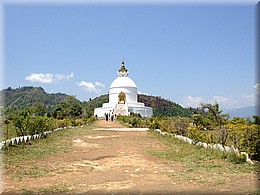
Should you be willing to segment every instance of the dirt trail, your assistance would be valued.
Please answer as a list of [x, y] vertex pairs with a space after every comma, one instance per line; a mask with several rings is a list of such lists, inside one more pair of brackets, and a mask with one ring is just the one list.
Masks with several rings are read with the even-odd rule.
[[[172, 178], [170, 174], [184, 169], [183, 164], [173, 163], [169, 163], [166, 161], [149, 155], [147, 151], [151, 149], [165, 149], [166, 147], [162, 142], [145, 132], [140, 132], [98, 131], [93, 134], [87, 134], [83, 136], [77, 137], [72, 140], [72, 147], [69, 153], [59, 155], [51, 156], [36, 162], [37, 167], [49, 167], [53, 170], [51, 174], [47, 174], [37, 178], [25, 178], [20, 181], [13, 180], [9, 174], [5, 178], [5, 194], [10, 194], [23, 188], [34, 191], [41, 188], [49, 189], [54, 185], [68, 189], [68, 194], [76, 194], [80, 193], [87, 194], [123, 194], [127, 193], [140, 194], [163, 194], [167, 193], [172, 194], [178, 192], [182, 194], [192, 194], [197, 190], [206, 193], [217, 190], [212, 186], [207, 186], [207, 184], [200, 185], [187, 181], [179, 181]], [[123, 127], [118, 121], [109, 121], [99, 120], [94, 123], [95, 127], [109, 128], [112, 127]], [[233, 190], [233, 186], [229, 189], [225, 185], [224, 188], [228, 191]]]
[[96, 122], [95, 120], [95, 125], [99, 128], [123, 128], [127, 126], [123, 126], [120, 122], [116, 120], [112, 121], [108, 120], [110, 121], [102, 120], [97, 120]]

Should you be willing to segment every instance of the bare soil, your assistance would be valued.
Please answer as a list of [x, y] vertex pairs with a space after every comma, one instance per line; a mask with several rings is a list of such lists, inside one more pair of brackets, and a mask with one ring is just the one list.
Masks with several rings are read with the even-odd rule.
[[[24, 194], [36, 193], [57, 194], [140, 194], [204, 194], [221, 194], [225, 193], [230, 194], [245, 194], [245, 191], [249, 191], [256, 190], [255, 181], [255, 177], [242, 177], [232, 181], [232, 185], [228, 184], [213, 186], [208, 185], [207, 182], [203, 183], [197, 183], [193, 181], [186, 180], [177, 180], [170, 175], [175, 172], [181, 172], [184, 168], [182, 164], [177, 162], [171, 162], [149, 155], [147, 151], [151, 149], [162, 150], [167, 147], [155, 137], [150, 136], [148, 132], [118, 131], [97, 131], [93, 134], [81, 135], [71, 140], [72, 145], [68, 153], [64, 153], [46, 157], [46, 158], [36, 161], [34, 166], [41, 170], [46, 170], [46, 172], [35, 178], [28, 176], [21, 179], [15, 179], [11, 173], [5, 173], [4, 178], [4, 190], [3, 194], [11, 194], [24, 192]], [[113, 121], [97, 120], [94, 125], [96, 127], [107, 128], [124, 127], [117, 121]], [[206, 173], [199, 177], [212, 177]], [[27, 167], [24, 164], [19, 166]]]

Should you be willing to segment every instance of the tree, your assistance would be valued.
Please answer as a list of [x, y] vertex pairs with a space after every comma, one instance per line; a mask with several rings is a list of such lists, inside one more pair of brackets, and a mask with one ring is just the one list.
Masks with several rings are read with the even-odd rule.
[[13, 117], [13, 124], [15, 127], [17, 136], [21, 136], [30, 135], [41, 133], [45, 131], [53, 130], [55, 127], [55, 120], [56, 119], [43, 116], [36, 116], [32, 111], [34, 110], [30, 107], [24, 109], [15, 115]]
[[40, 116], [44, 116], [46, 112], [46, 108], [44, 104], [45, 103], [36, 103], [34, 107], [34, 111], [35, 115]]
[[[227, 140], [229, 132], [227, 128], [225, 126], [228, 122], [229, 115], [227, 114], [222, 114], [222, 110], [220, 110], [219, 104], [215, 103], [214, 105], [210, 104], [203, 104], [202, 102], [201, 107], [199, 113], [193, 115], [193, 124], [195, 124], [197, 129], [204, 130], [216, 130], [218, 135], [218, 141], [216, 142], [220, 142], [224, 146], [227, 141]], [[213, 134], [209, 135], [211, 141], [212, 139], [213, 141], [212, 135]]]
[[10, 121], [7, 117], [4, 121], [4, 123], [5, 123], [7, 127], [5, 128], [7, 129], [6, 132], [6, 139], [8, 139], [9, 138], [8, 133], [9, 133], [8, 130], [8, 126], [10, 123]]
[[83, 111], [83, 109], [80, 101], [75, 98], [75, 96], [68, 96], [59, 104], [54, 108], [53, 114], [54, 118], [62, 119], [66, 117], [77, 117], [82, 115]]

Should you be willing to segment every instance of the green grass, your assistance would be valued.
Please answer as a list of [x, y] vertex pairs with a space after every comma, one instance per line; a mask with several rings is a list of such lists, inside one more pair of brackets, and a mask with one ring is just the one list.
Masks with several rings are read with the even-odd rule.
[[255, 170], [255, 166], [247, 163], [238, 164], [228, 161], [227, 156], [221, 152], [203, 148], [195, 145], [191, 145], [177, 139], [173, 137], [167, 136], [163, 136], [158, 133], [154, 131], [149, 131], [150, 135], [156, 137], [166, 145], [168, 149], [162, 150], [148, 150], [147, 152], [151, 155], [161, 158], [165, 159], [167, 163], [178, 163], [182, 168], [179, 170], [167, 174], [171, 176], [181, 180], [194, 181], [201, 184], [206, 183], [214, 186], [231, 183], [233, 178], [246, 177], [253, 177]]
[[[17, 137], [17, 132], [16, 134], [15, 128], [12, 123], [11, 123], [7, 125], [3, 123], [2, 122], [2, 127], [0, 129], [0, 136], [2, 141], [7, 139], [7, 138], [9, 139], [15, 137]], [[8, 127], [8, 131], [7, 133], [7, 129]]]
[[43, 160], [48, 157], [58, 155], [69, 152], [71, 149], [72, 142], [71, 142], [74, 138], [82, 135], [86, 135], [86, 133], [91, 134], [95, 133], [95, 131], [89, 131], [91, 125], [82, 128], [78, 128], [70, 129], [63, 130], [49, 134], [46, 139], [39, 139], [28, 142], [25, 144], [7, 147], [3, 151], [3, 159], [4, 169], [5, 173], [11, 173], [14, 177], [14, 179], [20, 180], [25, 177], [35, 178], [40, 177], [47, 175], [52, 174], [52, 172], [63, 171], [61, 170], [54, 170], [50, 167], [38, 167], [35, 163], [39, 160]]

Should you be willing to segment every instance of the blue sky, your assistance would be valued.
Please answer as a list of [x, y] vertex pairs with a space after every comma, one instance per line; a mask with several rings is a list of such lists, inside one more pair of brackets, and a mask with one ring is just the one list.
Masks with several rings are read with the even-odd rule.
[[75, 96], [82, 101], [107, 93], [112, 82], [117, 76], [117, 71], [120, 67], [122, 59], [126, 60], [125, 65], [129, 72], [129, 77], [133, 79], [137, 85], [140, 92], [160, 96], [178, 103], [185, 107], [189, 106], [196, 107], [202, 102], [214, 103], [216, 100], [224, 110], [254, 105], [260, 86], [256, 80], [255, 70], [256, 66], [256, 31], [255, 4], [251, 2], [247, 4], [158, 4], [87, 4], [23, 4], [7, 3], [4, 7], [3, 27], [4, 41], [4, 67], [3, 72], [5, 76], [2, 88], [25, 86], [40, 86], [50, 93], [60, 92]]

